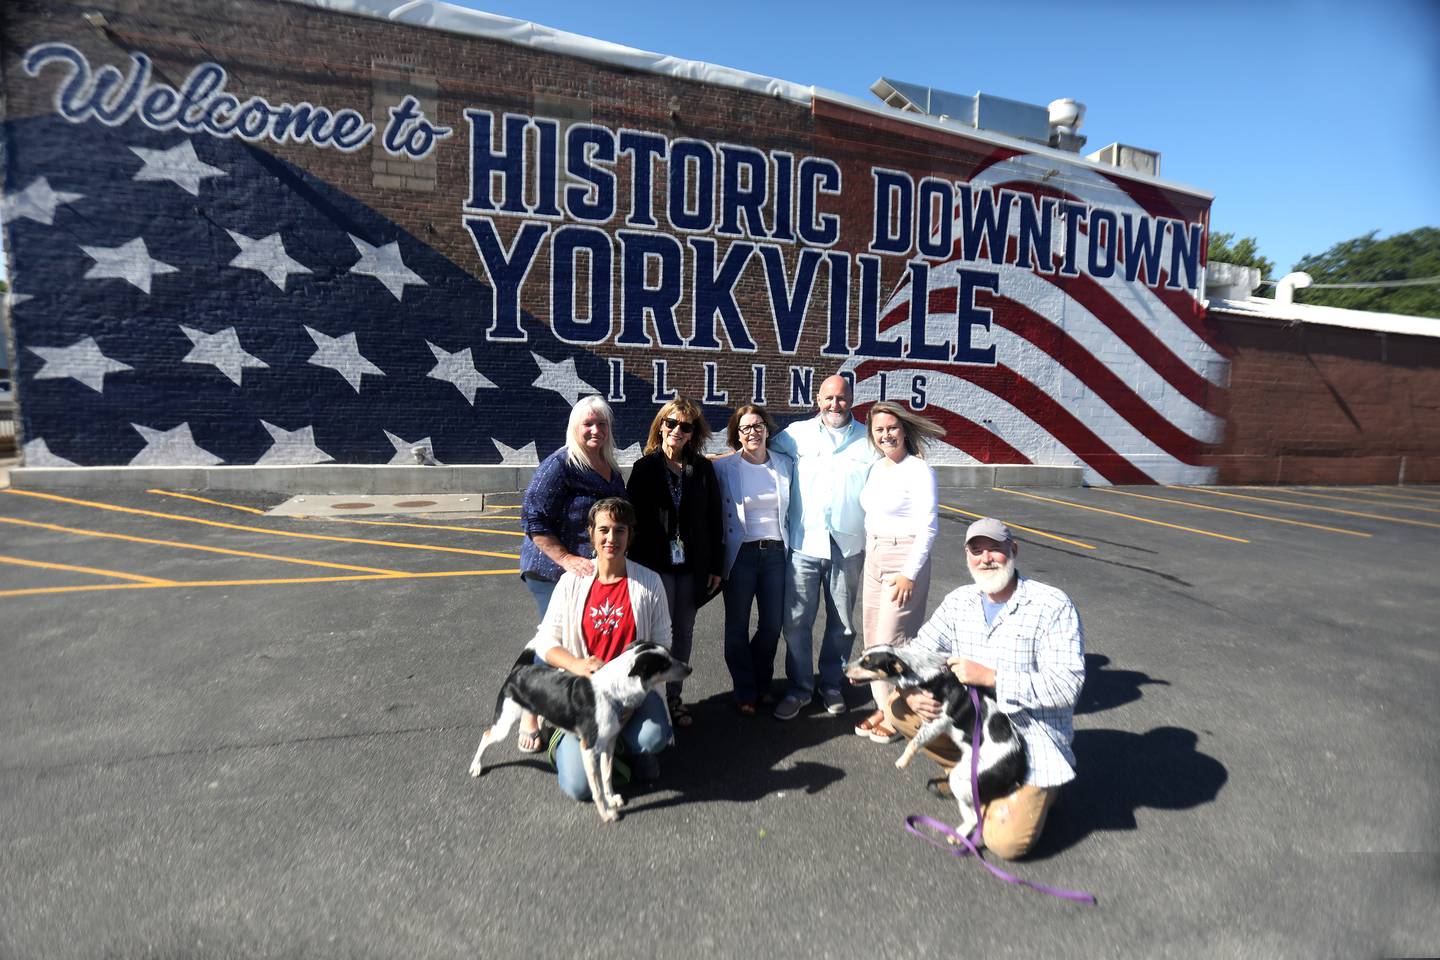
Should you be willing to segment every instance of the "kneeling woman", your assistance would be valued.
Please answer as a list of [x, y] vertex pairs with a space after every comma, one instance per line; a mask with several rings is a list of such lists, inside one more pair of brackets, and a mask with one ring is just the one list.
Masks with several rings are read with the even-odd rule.
[[[670, 609], [658, 574], [625, 558], [636, 513], [626, 500], [615, 497], [598, 500], [590, 509], [588, 519], [590, 542], [595, 549], [594, 574], [579, 576], [568, 570], [558, 580], [544, 619], [530, 647], [546, 664], [588, 677], [635, 641], [652, 642], [668, 648], [672, 643]], [[623, 727], [620, 738], [637, 779], [654, 779], [658, 774], [657, 754], [671, 741], [672, 733], [665, 702], [656, 691], [651, 693]], [[579, 801], [591, 799], [576, 737], [557, 733], [550, 749], [563, 791]]]

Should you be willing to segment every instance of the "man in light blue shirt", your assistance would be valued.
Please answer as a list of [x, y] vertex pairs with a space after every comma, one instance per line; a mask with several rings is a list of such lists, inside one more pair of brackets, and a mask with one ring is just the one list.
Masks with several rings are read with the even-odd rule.
[[855, 421], [850, 412], [852, 397], [849, 379], [836, 375], [823, 380], [816, 397], [817, 416], [788, 425], [774, 440], [771, 447], [795, 459], [789, 510], [790, 545], [785, 593], [786, 674], [790, 687], [773, 714], [780, 720], [793, 719], [814, 696], [816, 684], [812, 658], [812, 633], [822, 594], [825, 600], [826, 620], [819, 655], [819, 692], [828, 712], [835, 716], [845, 711], [843, 670], [855, 638], [853, 610], [861, 585], [865, 546], [864, 514], [859, 499], [870, 466], [878, 456], [867, 439], [865, 426]]

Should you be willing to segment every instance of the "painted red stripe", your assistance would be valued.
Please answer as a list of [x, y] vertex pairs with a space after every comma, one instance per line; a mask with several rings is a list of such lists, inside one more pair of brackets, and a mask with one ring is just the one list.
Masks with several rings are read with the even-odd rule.
[[1065, 367], [1091, 391], [1165, 453], [1184, 463], [1201, 466], [1201, 455], [1209, 447], [1182, 431], [1148, 404], [1112, 370], [1066, 333], [1041, 315], [1019, 304], [1008, 302], [994, 311], [994, 321], [1029, 342]]
[[857, 377], [862, 379], [884, 371], [896, 369], [923, 369], [967, 380], [1000, 397], [1024, 413], [1047, 433], [1058, 440], [1109, 482], [1117, 484], [1154, 484], [1154, 480], [1114, 450], [1053, 398], [1011, 369], [1003, 365], [982, 368], [932, 363], [886, 360], [870, 360], [860, 363], [856, 370]]
[[[945, 429], [943, 442], [986, 464], [1028, 464], [1032, 462], [1027, 456], [984, 427], [958, 414], [943, 408], [933, 406], [924, 410], [924, 415]], [[871, 403], [857, 404], [855, 410], [861, 419], [866, 419]]]

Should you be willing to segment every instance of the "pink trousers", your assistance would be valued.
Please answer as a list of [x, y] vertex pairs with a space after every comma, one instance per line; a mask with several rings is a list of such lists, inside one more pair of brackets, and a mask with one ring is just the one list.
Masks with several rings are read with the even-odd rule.
[[[892, 537], [869, 535], [867, 539], [863, 583], [863, 643], [866, 648], [881, 644], [903, 644], [916, 634], [924, 619], [930, 582], [930, 564], [928, 560], [917, 575], [909, 601], [902, 606], [892, 599], [892, 585], [885, 580], [899, 574], [914, 542], [914, 536]], [[870, 685], [878, 709], [885, 703], [892, 689], [890, 684], [877, 681]]]

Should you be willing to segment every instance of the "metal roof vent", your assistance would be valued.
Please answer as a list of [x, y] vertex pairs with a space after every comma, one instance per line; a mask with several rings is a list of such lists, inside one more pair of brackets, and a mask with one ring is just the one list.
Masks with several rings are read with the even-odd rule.
[[1157, 177], [1160, 175], [1160, 152], [1148, 150], [1115, 142], [1088, 155], [1085, 158], [1104, 164]]
[[871, 86], [871, 91], [889, 106], [902, 110], [936, 117], [946, 121], [1007, 135], [1040, 144], [1049, 144], [1051, 140], [1050, 114], [1047, 108], [978, 92], [973, 96], [882, 77]]

